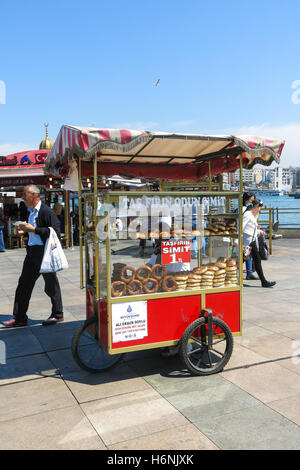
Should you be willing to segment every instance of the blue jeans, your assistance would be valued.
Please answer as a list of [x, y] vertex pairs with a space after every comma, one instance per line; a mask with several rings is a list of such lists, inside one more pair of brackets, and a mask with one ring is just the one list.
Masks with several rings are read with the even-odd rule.
[[[198, 242], [196, 237], [192, 239], [192, 247], [191, 245], [192, 250], [192, 254], [195, 259], [198, 255]], [[206, 240], [207, 239], [203, 237], [202, 240], [202, 253], [203, 257], [205, 254]]]
[[1, 252], [5, 251], [5, 248], [3, 234], [3, 230], [4, 226], [0, 226], [0, 252], [3, 251]]
[[251, 257], [247, 260], [246, 261], [246, 268], [247, 276], [251, 276], [253, 274], [252, 265], [252, 255], [249, 256]]

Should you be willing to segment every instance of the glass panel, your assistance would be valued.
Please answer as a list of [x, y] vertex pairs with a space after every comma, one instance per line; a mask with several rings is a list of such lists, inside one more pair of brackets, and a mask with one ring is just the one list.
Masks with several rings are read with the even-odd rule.
[[[150, 295], [161, 292], [192, 291], [203, 289], [232, 287], [239, 285], [238, 260], [239, 251], [237, 247], [238, 235], [238, 213], [234, 212], [238, 195], [215, 196], [196, 193], [192, 195], [150, 193], [142, 194], [129, 192], [128, 195], [108, 194], [105, 201], [103, 195], [99, 195], [95, 223], [96, 239], [98, 243], [98, 255], [100, 286], [100, 297], [106, 297], [108, 288], [112, 298], [135, 295]], [[110, 267], [106, 264], [106, 246], [110, 253]], [[107, 270], [108, 266], [111, 285], [107, 285]]]
[[98, 244], [99, 255], [98, 253], [99, 259], [99, 290], [100, 298], [103, 298], [102, 299], [107, 297], [107, 273], [106, 252], [106, 245], [103, 241]]

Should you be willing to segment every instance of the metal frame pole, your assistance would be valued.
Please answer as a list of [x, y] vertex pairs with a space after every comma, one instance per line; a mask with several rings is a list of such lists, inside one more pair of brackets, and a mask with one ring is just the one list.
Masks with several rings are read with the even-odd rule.
[[81, 179], [81, 161], [79, 157], [78, 160], [78, 194], [79, 222], [79, 235], [80, 257], [80, 288], [82, 289], [84, 288], [83, 281], [83, 240], [82, 219], [82, 200]]

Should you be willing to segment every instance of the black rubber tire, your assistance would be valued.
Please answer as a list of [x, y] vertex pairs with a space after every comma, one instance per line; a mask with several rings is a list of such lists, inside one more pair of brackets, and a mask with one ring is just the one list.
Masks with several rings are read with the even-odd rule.
[[[209, 349], [207, 343], [207, 337], [204, 332], [207, 330], [207, 317], [201, 317], [190, 324], [185, 331], [181, 339], [180, 346], [180, 355], [182, 360], [190, 372], [195, 375], [210, 375], [216, 373], [221, 372], [230, 359], [233, 348], [233, 337], [230, 329], [225, 322], [217, 318], [213, 317], [212, 322], [213, 326], [212, 326], [214, 333], [219, 328], [224, 336], [224, 338], [218, 337], [214, 337], [213, 340], [212, 349]], [[224, 351], [222, 352], [215, 349], [216, 344], [222, 344]], [[202, 338], [200, 332], [200, 331], [202, 331]]]
[[[92, 373], [101, 373], [113, 367], [120, 362], [124, 355], [125, 354], [118, 354], [110, 355], [105, 352], [99, 343], [98, 338], [98, 318], [95, 316], [89, 318], [78, 328], [73, 337], [72, 342], [72, 350], [73, 358], [80, 367], [85, 370]], [[91, 361], [95, 359], [95, 363]]]

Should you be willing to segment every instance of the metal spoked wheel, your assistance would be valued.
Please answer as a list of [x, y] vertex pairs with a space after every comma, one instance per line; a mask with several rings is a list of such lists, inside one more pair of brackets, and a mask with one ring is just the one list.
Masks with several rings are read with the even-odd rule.
[[109, 355], [104, 351], [99, 343], [98, 336], [98, 320], [96, 316], [93, 316], [85, 321], [74, 334], [72, 342], [72, 354], [77, 364], [83, 369], [93, 373], [103, 372], [117, 364], [122, 358], [124, 354], [119, 354]]
[[220, 372], [228, 362], [231, 356], [233, 348], [233, 339], [231, 331], [227, 324], [223, 321], [217, 318], [211, 317], [211, 319], [205, 317], [201, 317], [189, 325], [182, 336], [180, 351], [181, 357], [189, 371], [196, 375], [209, 375]]

